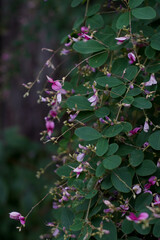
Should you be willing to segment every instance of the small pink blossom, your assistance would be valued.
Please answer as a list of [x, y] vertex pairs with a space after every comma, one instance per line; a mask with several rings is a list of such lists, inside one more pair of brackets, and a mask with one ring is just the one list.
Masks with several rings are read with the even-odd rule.
[[70, 50], [63, 48], [60, 53], [60, 55], [68, 55], [70, 52]]
[[47, 76], [48, 82], [52, 83], [52, 89], [55, 91], [60, 91], [58, 90], [62, 89], [62, 87], [61, 83], [57, 80], [54, 81], [53, 79]]
[[160, 168], [160, 157], [157, 162], [157, 167]]
[[155, 196], [153, 205], [160, 205], [160, 195], [156, 194], [156, 196]]
[[129, 37], [118, 37], [114, 39], [118, 40], [117, 41], [117, 45], [119, 45], [123, 44], [124, 41], [129, 39]]
[[53, 233], [53, 236], [56, 237], [58, 236], [59, 232], [60, 232], [58, 228], [57, 227]]
[[148, 121], [145, 121], [143, 129], [144, 132], [148, 132], [149, 130], [149, 126]]
[[137, 127], [135, 128], [130, 131], [129, 130], [128, 136], [131, 136], [137, 134], [137, 132], [141, 130], [141, 127]]
[[144, 83], [145, 86], [151, 86], [157, 84], [157, 82], [155, 78], [154, 74], [151, 74], [149, 81]]
[[88, 148], [80, 144], [78, 146], [80, 149], [87, 150]]
[[83, 168], [80, 164], [78, 167], [73, 170], [73, 173], [74, 171], [77, 175], [77, 179], [82, 171], [83, 173]]
[[19, 220], [22, 225], [24, 226], [25, 224], [25, 217], [24, 217], [18, 212], [12, 212], [8, 214], [10, 215], [8, 216], [12, 219], [17, 220]]
[[128, 52], [128, 58], [130, 59], [129, 62], [131, 64], [133, 64], [136, 60], [136, 55], [135, 57], [134, 53], [130, 52], [129, 54]]
[[145, 220], [149, 217], [149, 214], [145, 212], [141, 213], [140, 213], [138, 217], [132, 212], [130, 212], [129, 216], [126, 216], [127, 220], [131, 221], [135, 221], [133, 222], [138, 223]]
[[157, 180], [157, 177], [155, 176], [151, 176], [148, 181], [151, 185], [155, 185]]
[[53, 130], [55, 126], [54, 122], [49, 120], [48, 121], [47, 119], [46, 124], [47, 131], [49, 138], [53, 132]]
[[137, 185], [134, 185], [132, 189], [134, 190], [137, 195], [141, 193], [142, 190], [140, 186], [138, 185], [140, 184], [135, 184]]
[[85, 156], [85, 153], [79, 153], [77, 156], [77, 160], [78, 162], [82, 162]]
[[75, 121], [73, 120], [77, 117], [78, 113], [74, 113], [76, 114], [70, 114], [69, 117], [70, 117], [68, 121], [70, 122]]

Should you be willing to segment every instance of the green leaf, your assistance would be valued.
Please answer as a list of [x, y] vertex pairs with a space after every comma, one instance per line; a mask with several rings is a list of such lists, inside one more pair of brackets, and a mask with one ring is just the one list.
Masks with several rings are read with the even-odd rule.
[[117, 135], [124, 130], [123, 129], [123, 128], [121, 124], [117, 124], [115, 125], [109, 126], [106, 130], [105, 129], [103, 134], [107, 137], [113, 137]]
[[131, 152], [129, 159], [130, 164], [134, 167], [136, 167], [142, 163], [144, 158], [144, 154], [143, 151], [139, 150], [135, 150]]
[[126, 96], [137, 96], [138, 95], [142, 92], [140, 88], [136, 88], [132, 89], [128, 92]]
[[124, 83], [120, 80], [116, 78], [111, 76], [112, 77], [107, 77], [103, 76], [105, 77], [100, 77], [96, 79], [96, 81], [100, 86], [105, 87], [106, 87], [107, 84], [109, 88], [118, 86]]
[[132, 130], [132, 125], [128, 122], [122, 122], [121, 124], [123, 128], [123, 132], [128, 132]]
[[153, 235], [158, 238], [159, 236], [160, 238], [160, 220], [157, 220], [157, 221], [154, 226], [153, 229]]
[[90, 105], [90, 103], [87, 98], [86, 98], [83, 96], [72, 96], [68, 98], [66, 102], [66, 103], [68, 107], [68, 108], [72, 109], [74, 108], [78, 110], [82, 110], [84, 111], [89, 110], [93, 110], [93, 109]]
[[75, 135], [84, 140], [89, 141], [98, 139], [102, 136], [101, 135], [98, 131], [93, 128], [89, 127], [80, 127], [82, 128], [77, 128], [75, 131]]
[[95, 111], [95, 113], [96, 117], [100, 118], [104, 118], [104, 117], [109, 115], [110, 113], [110, 109], [107, 107], [102, 107], [98, 109]]
[[127, 239], [129, 240], [143, 240], [137, 237], [132, 236]]
[[110, 94], [112, 98], [116, 98], [120, 97], [124, 94], [126, 90], [126, 86], [124, 85], [120, 85], [116, 87], [113, 87], [111, 90], [111, 94]]
[[106, 190], [110, 189], [113, 185], [111, 181], [111, 176], [109, 173], [106, 178], [105, 177], [101, 184], [101, 189]]
[[72, 0], [71, 5], [71, 7], [76, 7], [83, 1], [81, 0]]
[[122, 232], [126, 234], [129, 234], [134, 231], [133, 222], [129, 221], [126, 219], [122, 222]]
[[64, 227], [66, 227], [66, 229], [70, 229], [69, 228], [73, 223], [74, 215], [72, 211], [68, 208], [63, 208], [61, 212], [61, 222]]
[[107, 139], [103, 138], [100, 138], [97, 143], [96, 146], [96, 155], [98, 156], [102, 156], [107, 152], [108, 148], [108, 143]]
[[155, 51], [152, 47], [148, 46], [145, 48], [145, 55], [146, 55], [148, 59], [152, 59], [155, 55], [156, 52]]
[[95, 29], [103, 27], [104, 23], [103, 17], [101, 15], [97, 14], [98, 15], [95, 15], [91, 17], [90, 16], [87, 20], [87, 25], [91, 27], [91, 29]]
[[126, 13], [122, 13], [119, 17], [116, 23], [117, 30], [118, 29], [122, 29], [125, 25], [127, 27], [129, 24], [129, 12], [124, 12]]
[[90, 66], [95, 68], [98, 67], [102, 66], [106, 61], [108, 57], [108, 53], [106, 52], [102, 52], [104, 53], [101, 53], [97, 55], [90, 58], [88, 62]]
[[129, 68], [128, 66], [124, 75], [124, 77], [130, 81], [135, 78], [136, 75], [138, 71], [138, 68], [135, 66], [129, 66]]
[[80, 41], [73, 44], [73, 48], [76, 52], [84, 54], [88, 54], [98, 52], [106, 49], [103, 45], [98, 42], [94, 40], [89, 40], [85, 42], [84, 41]]
[[112, 155], [117, 152], [118, 148], [119, 148], [118, 144], [114, 143], [113, 143], [111, 144], [110, 144], [106, 155], [104, 156], [108, 156]]
[[88, 18], [89, 17], [93, 15], [99, 11], [101, 6], [100, 4], [95, 4], [91, 6], [90, 5], [87, 13]]
[[133, 223], [135, 230], [142, 235], [148, 235], [150, 233], [151, 227], [152, 226], [149, 226], [144, 229], [141, 223], [137, 224], [138, 223]]
[[142, 164], [136, 169], [136, 173], [140, 176], [148, 176], [154, 173], [155, 171], [156, 173], [157, 168], [153, 161], [149, 160], [144, 160]]
[[77, 217], [74, 221], [74, 222], [70, 227], [71, 231], [80, 231], [81, 230], [84, 223], [82, 219], [78, 218]]
[[135, 98], [133, 103], [132, 104], [133, 106], [141, 109], [150, 109], [152, 107], [152, 103], [150, 101], [143, 97], [138, 97], [136, 98]]
[[71, 185], [78, 189], [82, 190], [84, 188], [84, 184], [83, 180], [79, 179], [75, 179]]
[[123, 58], [119, 58], [115, 60], [112, 66], [112, 70], [111, 70], [113, 74], [120, 75], [121, 76], [122, 75], [125, 68], [127, 68], [128, 64], [128, 59]]
[[68, 177], [70, 176], [71, 171], [72, 171], [74, 170], [70, 167], [76, 167], [79, 165], [77, 164], [73, 163], [75, 164], [72, 163], [68, 165], [71, 165], [69, 166], [65, 165], [60, 167], [56, 170], [56, 174], [61, 177], [63, 176]]
[[101, 209], [102, 208], [102, 204], [100, 205], [95, 206], [97, 207], [92, 208], [92, 209], [89, 214], [89, 218], [96, 215]]
[[155, 62], [157, 63], [153, 65], [148, 67], [147, 70], [147, 72], [151, 73], [155, 73], [159, 71], [160, 71], [160, 62]]
[[152, 7], [146, 6], [147, 7], [133, 9], [132, 11], [132, 15], [138, 19], [142, 19], [146, 20], [148, 19], [152, 19], [156, 17], [156, 13], [154, 9]]
[[135, 147], [125, 145], [121, 145], [117, 153], [117, 154], [121, 156], [125, 156], [131, 153], [132, 150], [133, 152], [134, 148]]
[[117, 168], [119, 165], [120, 167], [121, 161], [122, 161], [120, 156], [116, 155], [111, 155], [113, 156], [110, 156], [104, 159], [103, 161], [103, 165], [106, 169], [111, 170]]
[[142, 211], [140, 210], [146, 208], [146, 206], [149, 206], [153, 199], [153, 196], [151, 194], [147, 193], [144, 193], [140, 195], [136, 198], [135, 203], [135, 207], [136, 211]]
[[0, 204], [3, 204], [1, 206], [7, 202], [8, 192], [7, 184], [5, 182], [1, 177], [0, 180], [0, 189], [1, 193]]
[[93, 178], [90, 178], [87, 184], [87, 188], [89, 191], [93, 189], [95, 185], [96, 181], [97, 183], [97, 178], [95, 177], [91, 177]]
[[94, 197], [97, 193], [98, 191], [94, 189], [87, 194], [85, 196], [86, 199], [90, 199]]
[[138, 7], [140, 4], [141, 6], [141, 3], [145, 0], [130, 0], [129, 3], [130, 8], [132, 9]]
[[148, 138], [149, 143], [153, 149], [158, 150], [160, 150], [160, 131], [155, 131], [157, 132], [152, 133], [149, 138], [149, 140]]
[[105, 174], [105, 169], [102, 163], [101, 163], [97, 166], [96, 171], [96, 177], [100, 177], [103, 176], [104, 172]]
[[131, 96], [127, 96], [127, 98], [126, 96], [122, 102], [123, 103], [128, 104], [132, 104], [132, 103], [134, 100], [135, 99]]
[[111, 180], [113, 185], [117, 190], [121, 192], [126, 193], [130, 192], [132, 185], [132, 178], [130, 173], [127, 167], [121, 167], [123, 168], [119, 168], [112, 171], [111, 176]]
[[160, 52], [160, 43], [159, 45], [160, 41], [160, 32], [155, 34], [154, 34], [151, 39], [151, 47], [156, 50], [159, 50]]

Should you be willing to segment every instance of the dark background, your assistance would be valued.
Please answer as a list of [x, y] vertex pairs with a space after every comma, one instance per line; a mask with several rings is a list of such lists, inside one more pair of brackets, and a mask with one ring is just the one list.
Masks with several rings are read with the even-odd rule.
[[[50, 230], [44, 225], [49, 221], [52, 221], [52, 197], [50, 196], [34, 210], [27, 220], [26, 227], [20, 234], [16, 228], [19, 223], [9, 218], [9, 212], [13, 211], [17, 211], [25, 216], [32, 207], [40, 200], [44, 197], [50, 187], [54, 184], [55, 178], [54, 170], [56, 165], [49, 167], [44, 175], [39, 179], [36, 178], [36, 171], [45, 166], [52, 161], [51, 156], [56, 153], [56, 148], [51, 144], [44, 144], [40, 142], [40, 132], [45, 129], [45, 124], [44, 117], [49, 113], [46, 104], [37, 104], [38, 96], [36, 91], [41, 90], [46, 80], [46, 74], [51, 75], [52, 70], [46, 67], [40, 78], [40, 83], [35, 85], [31, 91], [29, 97], [23, 98], [26, 89], [21, 84], [34, 81], [43, 66], [52, 53], [47, 51], [42, 51], [42, 48], [46, 48], [56, 50], [60, 45], [62, 38], [69, 34], [79, 11], [71, 8], [69, 0], [50, 0], [46, 1], [40, 0], [1, 0], [0, 5], [0, 44], [1, 48], [0, 65], [0, 220], [0, 239], [5, 240], [34, 240], [39, 239], [40, 234], [43, 234]], [[62, 58], [59, 53], [53, 59], [52, 63], [56, 66], [61, 64]], [[55, 72], [54, 77], [63, 76], [65, 69], [64, 64]]]

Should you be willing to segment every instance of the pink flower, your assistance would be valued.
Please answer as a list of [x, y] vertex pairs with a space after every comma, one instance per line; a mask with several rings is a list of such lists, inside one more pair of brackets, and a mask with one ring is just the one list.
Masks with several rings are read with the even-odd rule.
[[135, 135], [140, 129], [141, 131], [141, 127], [137, 127], [135, 128], [130, 131], [129, 130], [128, 136], [130, 136]]
[[160, 205], [160, 195], [156, 194], [156, 196], [155, 196], [153, 205]]
[[160, 168], [160, 157], [157, 162], [157, 167]]
[[143, 129], [144, 132], [148, 132], [149, 130], [149, 126], [148, 121], [145, 121]]
[[47, 131], [49, 138], [53, 132], [53, 130], [55, 126], [54, 122], [49, 120], [48, 121], [47, 119], [46, 124]]
[[90, 32], [89, 31], [89, 28], [84, 26], [81, 27], [81, 32], [86, 33]]
[[148, 181], [151, 185], [155, 185], [157, 180], [157, 177], [155, 176], [151, 176]]
[[91, 104], [91, 106], [95, 106], [98, 102], [99, 100], [97, 91], [94, 86], [93, 84], [92, 88], [94, 93], [95, 94], [88, 99], [88, 100]]
[[128, 52], [128, 58], [130, 59], [129, 63], [132, 64], [136, 61], [136, 57], [135, 57], [134, 53], [130, 52], [129, 54]]
[[137, 185], [134, 185], [132, 189], [134, 190], [137, 195], [141, 193], [142, 189], [140, 188], [139, 184], [135, 184]]
[[149, 217], [149, 214], [145, 212], [139, 214], [139, 215], [137, 218], [136, 215], [134, 213], [130, 212], [129, 216], [126, 216], [127, 220], [131, 221], [135, 221], [133, 222], [138, 223], [145, 220]]
[[53, 233], [53, 236], [56, 237], [58, 236], [59, 232], [60, 232], [58, 228], [57, 227]]
[[77, 117], [78, 113], [74, 113], [76, 114], [71, 114], [69, 115], [70, 117], [68, 121], [70, 122], [75, 121], [73, 120]]
[[67, 54], [71, 51], [70, 50], [63, 48], [60, 53], [60, 55], [69, 55]]
[[19, 220], [22, 225], [24, 226], [25, 224], [25, 217], [24, 217], [18, 212], [12, 212], [8, 214], [10, 215], [8, 216], [12, 219], [17, 220]]
[[151, 86], [157, 84], [157, 82], [155, 78], [154, 74], [151, 74], [150, 79], [149, 81], [144, 83], [145, 86]]
[[78, 167], [73, 170], [73, 173], [74, 171], [77, 175], [77, 179], [78, 178], [80, 174], [83, 170], [83, 168], [80, 164]]
[[78, 146], [80, 149], [87, 150], [88, 148], [80, 144]]
[[62, 87], [61, 83], [57, 80], [55, 81], [51, 78], [47, 76], [48, 81], [51, 83], [52, 83], [52, 89], [55, 91], [59, 91]]
[[78, 162], [82, 162], [85, 156], [85, 153], [79, 153], [77, 156], [77, 160]]
[[124, 41], [129, 39], [129, 37], [118, 37], [114, 39], [118, 40], [117, 41], [117, 45], [119, 45], [123, 44]]

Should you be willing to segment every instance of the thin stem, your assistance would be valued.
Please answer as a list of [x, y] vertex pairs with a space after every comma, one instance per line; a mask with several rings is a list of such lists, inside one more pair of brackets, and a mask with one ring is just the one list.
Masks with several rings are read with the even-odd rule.
[[49, 192], [35, 205], [34, 205], [25, 217], [26, 220], [28, 217], [35, 208], [43, 201], [44, 201], [46, 197], [51, 193]]

